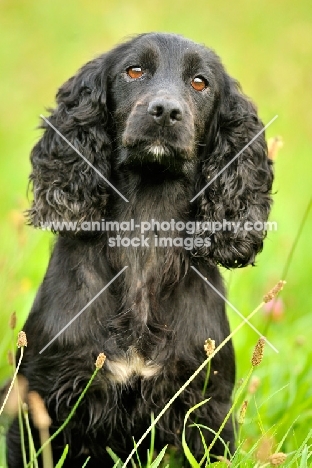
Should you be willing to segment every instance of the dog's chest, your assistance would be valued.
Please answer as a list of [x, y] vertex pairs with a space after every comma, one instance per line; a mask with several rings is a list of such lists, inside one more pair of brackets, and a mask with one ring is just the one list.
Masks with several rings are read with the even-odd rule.
[[135, 347], [130, 346], [124, 356], [117, 359], [106, 359], [106, 367], [108, 371], [109, 380], [115, 383], [125, 384], [130, 381], [130, 379], [137, 376], [146, 379], [156, 376], [161, 370], [161, 366], [153, 361], [144, 359], [138, 352]]

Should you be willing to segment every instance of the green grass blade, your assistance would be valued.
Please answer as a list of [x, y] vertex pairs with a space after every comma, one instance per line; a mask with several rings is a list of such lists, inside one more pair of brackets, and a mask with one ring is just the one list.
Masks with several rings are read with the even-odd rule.
[[300, 464], [299, 468], [308, 468], [308, 446], [306, 445], [303, 450], [302, 453], [302, 458], [301, 456]]
[[[151, 433], [151, 437], [149, 451], [148, 449], [147, 467], [145, 468], [150, 468], [150, 465], [151, 467], [154, 452], [155, 436], [155, 426], [152, 427]], [[153, 425], [154, 419], [154, 413], [151, 413], [151, 424]]]
[[114, 462], [115, 463], [113, 468], [122, 468], [123, 464], [120, 458], [115, 454], [111, 448], [107, 447], [106, 446], [106, 450]]
[[150, 468], [158, 468], [164, 456], [168, 446], [167, 444], [161, 451], [153, 462], [150, 466]]
[[62, 455], [57, 464], [55, 467], [56, 468], [61, 468], [63, 465], [65, 461], [66, 457], [68, 453], [69, 447], [70, 446], [66, 445], [63, 451]]
[[88, 463], [91, 458], [92, 457], [88, 457], [82, 467], [83, 468], [85, 468], [86, 467]]
[[185, 455], [192, 468], [200, 468], [200, 464], [198, 463], [193, 455], [190, 450], [186, 442], [185, 431], [186, 433], [186, 424], [189, 417], [192, 412], [196, 410], [196, 409], [209, 401], [211, 399], [206, 399], [189, 409], [186, 414], [184, 420], [184, 425], [182, 435], [182, 445], [184, 452]]

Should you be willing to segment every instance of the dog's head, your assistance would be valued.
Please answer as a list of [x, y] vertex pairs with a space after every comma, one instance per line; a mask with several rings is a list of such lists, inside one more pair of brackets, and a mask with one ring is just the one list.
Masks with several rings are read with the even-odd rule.
[[220, 66], [218, 58], [208, 49], [177, 35], [149, 34], [138, 37], [128, 44], [113, 68], [111, 91], [114, 120], [118, 145], [123, 149], [119, 153], [120, 162], [131, 167], [137, 163], [143, 165], [155, 162], [174, 170], [182, 169], [184, 161], [191, 161], [195, 164], [197, 156], [198, 144], [203, 141], [207, 124], [211, 118], [216, 100], [220, 92], [219, 87], [220, 83], [216, 72]]
[[[192, 172], [194, 197], [204, 188], [194, 202], [197, 220], [240, 222], [266, 222], [271, 203], [270, 194], [273, 176], [263, 132], [239, 156], [234, 158], [263, 128], [255, 107], [241, 92], [235, 80], [226, 73], [218, 57], [209, 49], [177, 35], [150, 33], [136, 37], [88, 63], [62, 86], [57, 93], [57, 106], [48, 119], [55, 129], [44, 122], [44, 135], [34, 148], [31, 157], [33, 169], [30, 179], [33, 184], [34, 200], [28, 215], [31, 223], [38, 227], [45, 222], [99, 220], [104, 217], [112, 189], [108, 183], [112, 170], [140, 170], [143, 174], [146, 166], [156, 165], [168, 173], [175, 172], [181, 177]], [[240, 266], [252, 263], [257, 252], [261, 250], [264, 233], [254, 229], [236, 231], [219, 231], [211, 234], [212, 246], [198, 253], [227, 267]]]

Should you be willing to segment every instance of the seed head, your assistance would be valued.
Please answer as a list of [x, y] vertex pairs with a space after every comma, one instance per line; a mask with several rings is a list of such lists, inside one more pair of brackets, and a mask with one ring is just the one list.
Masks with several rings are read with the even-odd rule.
[[283, 288], [286, 283], [286, 281], [280, 280], [263, 298], [263, 302], [265, 302], [266, 303], [271, 301]]
[[28, 404], [24, 402], [22, 402], [22, 410], [24, 414], [24, 415], [28, 416]]
[[210, 339], [212, 338], [207, 338], [209, 339], [205, 340], [204, 349], [207, 355], [207, 357], [210, 357], [213, 353], [215, 349], [215, 340]]
[[236, 386], [238, 387], [236, 388], [240, 388], [243, 384], [245, 380], [244, 378], [240, 378], [237, 382]]
[[25, 347], [27, 346], [27, 340], [26, 333], [24, 331], [20, 331], [18, 334], [18, 338], [17, 343], [18, 348]]
[[96, 369], [101, 369], [103, 366], [105, 362], [106, 358], [105, 354], [104, 353], [100, 353], [97, 358], [95, 364]]
[[276, 136], [274, 137], [269, 139], [268, 142], [268, 155], [269, 159], [274, 160], [275, 160], [280, 149], [283, 145], [283, 141], [281, 137], [280, 136]]
[[268, 461], [270, 462], [271, 466], [278, 466], [280, 465], [286, 460], [287, 456], [287, 455], [282, 452], [278, 452], [278, 453], [273, 454], [269, 457]]
[[[223, 456], [216, 456], [216, 459], [222, 463], [222, 465], [231, 466], [232, 464], [230, 460], [229, 460]], [[218, 463], [217, 464], [218, 466]]]
[[252, 357], [251, 362], [253, 367], [254, 367], [258, 366], [261, 362], [263, 358], [265, 339], [266, 338], [261, 337], [258, 341], [255, 347]]
[[263, 464], [267, 463], [270, 456], [272, 452], [272, 446], [274, 442], [272, 438], [264, 436], [265, 437], [261, 438], [259, 444], [258, 449], [256, 453], [256, 457], [258, 461], [262, 462]]
[[16, 325], [16, 313], [15, 311], [11, 314], [9, 322], [9, 327], [13, 330], [15, 329]]
[[12, 366], [14, 362], [13, 354], [11, 350], [9, 350], [7, 354], [7, 360], [9, 365]]
[[46, 429], [50, 427], [52, 421], [48, 413], [44, 402], [40, 395], [35, 391], [31, 391], [28, 395], [28, 400], [29, 408], [31, 412], [32, 418], [34, 424], [37, 429]]
[[244, 423], [247, 409], [248, 403], [248, 402], [249, 401], [245, 400], [242, 405], [239, 416], [238, 420], [238, 424], [242, 424], [241, 425]]
[[259, 387], [261, 383], [261, 382], [260, 378], [256, 376], [252, 376], [250, 383], [248, 387], [248, 392], [249, 394], [253, 394], [256, 393], [256, 392]]

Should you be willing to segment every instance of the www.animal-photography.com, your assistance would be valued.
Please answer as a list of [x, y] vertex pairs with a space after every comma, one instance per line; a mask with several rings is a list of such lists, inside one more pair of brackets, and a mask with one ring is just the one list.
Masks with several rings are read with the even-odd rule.
[[308, 2], [220, 2], [195, 5], [188, 0], [111, 2], [13, 0], [1, 2], [1, 13], [1, 153], [1, 245], [0, 249], [2, 306], [0, 336], [0, 468], [213, 467], [310, 467], [312, 455], [311, 330], [311, 301], [310, 288], [312, 254], [309, 241], [312, 222], [310, 135], [312, 108], [310, 100], [311, 52], [311, 10]]

